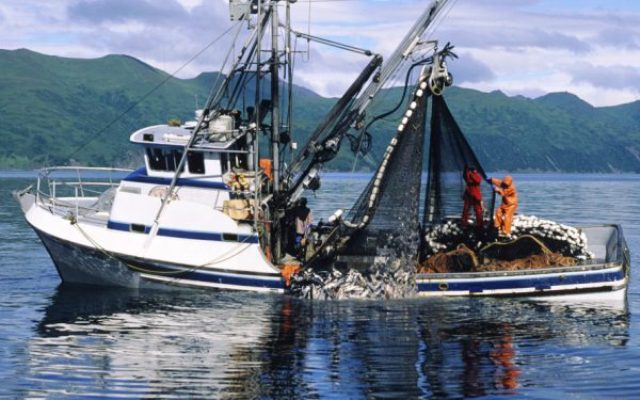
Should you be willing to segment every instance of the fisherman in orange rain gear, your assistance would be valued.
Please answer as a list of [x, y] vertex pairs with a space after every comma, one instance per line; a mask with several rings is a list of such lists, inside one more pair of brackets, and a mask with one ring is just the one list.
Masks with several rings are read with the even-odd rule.
[[482, 178], [475, 167], [471, 166], [472, 167], [465, 167], [464, 175], [464, 179], [466, 186], [463, 198], [464, 202], [462, 216], [462, 226], [468, 226], [469, 209], [473, 206], [475, 213], [477, 230], [483, 230], [483, 206], [482, 197], [480, 189], [480, 185]]
[[494, 191], [502, 196], [502, 203], [496, 212], [494, 223], [495, 227], [499, 229], [502, 234], [507, 235], [510, 233], [512, 220], [518, 205], [517, 192], [511, 176], [507, 175], [502, 180], [494, 178], [490, 178], [490, 182], [494, 185]]

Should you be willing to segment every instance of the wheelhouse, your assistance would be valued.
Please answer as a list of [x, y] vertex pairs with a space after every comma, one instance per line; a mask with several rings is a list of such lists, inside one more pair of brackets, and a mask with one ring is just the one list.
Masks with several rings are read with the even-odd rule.
[[[209, 127], [206, 134], [199, 142], [193, 144], [187, 154], [186, 161], [180, 172], [180, 179], [195, 179], [205, 182], [216, 182], [223, 183], [230, 173], [247, 172], [254, 169], [249, 146], [249, 132], [244, 127], [240, 128], [238, 119], [231, 115], [221, 115], [216, 120], [209, 122]], [[168, 125], [158, 125], [144, 128], [133, 133], [130, 138], [131, 143], [143, 146], [146, 175], [151, 177], [172, 179], [179, 167], [180, 161], [192, 135], [196, 122], [189, 122], [178, 126]]]

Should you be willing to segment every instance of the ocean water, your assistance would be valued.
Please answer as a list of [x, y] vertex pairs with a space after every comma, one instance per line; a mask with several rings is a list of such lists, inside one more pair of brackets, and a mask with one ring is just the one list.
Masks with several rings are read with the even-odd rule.
[[[519, 299], [423, 299], [380, 301], [309, 301], [274, 295], [195, 291], [172, 292], [87, 289], [62, 287], [53, 264], [33, 232], [27, 226], [9, 193], [32, 182], [29, 174], [0, 174], [0, 394], [0, 398], [113, 398], [326, 399], [380, 399], [489, 397], [571, 399], [636, 398], [640, 397], [640, 290], [637, 273], [632, 273], [626, 304], [550, 302]], [[521, 201], [519, 212], [571, 224], [621, 223], [632, 254], [632, 272], [640, 263], [640, 175], [515, 175]], [[338, 207], [348, 208], [367, 180], [367, 175], [327, 174], [323, 182], [324, 194], [309, 198], [316, 219], [329, 216]]]

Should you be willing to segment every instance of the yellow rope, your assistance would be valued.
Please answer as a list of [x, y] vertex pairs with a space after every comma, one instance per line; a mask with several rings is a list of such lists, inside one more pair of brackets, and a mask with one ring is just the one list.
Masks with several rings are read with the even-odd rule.
[[187, 269], [180, 271], [153, 271], [147, 270], [131, 264], [120, 258], [116, 256], [112, 253], [108, 251], [94, 240], [82, 229], [78, 223], [71, 223], [76, 226], [80, 232], [96, 249], [109, 258], [113, 259], [124, 264], [129, 268], [137, 272], [152, 274], [167, 275], [181, 274], [187, 272], [194, 270], [192, 269]]
[[510, 241], [504, 242], [497, 242], [491, 243], [480, 249], [478, 252], [481, 253], [494, 246], [503, 246], [510, 245], [524, 238], [529, 238], [533, 240], [541, 246], [542, 251], [546, 254], [550, 254], [552, 252], [548, 248], [542, 241], [535, 237], [531, 235], [523, 235], [519, 237]]

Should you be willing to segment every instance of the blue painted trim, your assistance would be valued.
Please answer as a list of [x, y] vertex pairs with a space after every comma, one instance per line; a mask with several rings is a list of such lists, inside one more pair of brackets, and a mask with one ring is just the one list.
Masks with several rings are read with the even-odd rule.
[[[171, 277], [199, 282], [215, 283], [248, 287], [254, 287], [276, 289], [285, 289], [285, 284], [284, 279], [279, 276], [268, 277], [262, 278], [254, 276], [247, 276], [219, 274], [218, 273], [180, 267], [178, 268], [141, 262], [137, 260], [126, 260], [126, 262], [133, 265], [149, 271], [149, 276], [155, 272], [160, 276]], [[166, 274], [171, 272], [171, 275]]]
[[[140, 167], [123, 179], [123, 181], [154, 184], [161, 185], [171, 185], [171, 178], [149, 176], [147, 173], [146, 167]], [[205, 181], [199, 178], [179, 178], [176, 183], [177, 186], [205, 188], [228, 190], [230, 189], [222, 182]]]
[[[259, 237], [255, 235], [237, 234], [238, 241], [224, 240], [222, 232], [206, 232], [190, 231], [165, 228], [160, 228], [157, 235], [162, 236], [200, 240], [220, 241], [229, 242], [244, 243], [259, 244]], [[108, 221], [107, 227], [110, 229], [129, 232], [136, 232], [148, 234], [151, 230], [151, 226], [144, 225], [144, 232], [140, 231], [133, 231], [130, 226], [138, 224], [122, 223], [123, 222]], [[236, 235], [230, 233], [228, 235]]]
[[130, 141], [131, 144], [143, 146], [145, 149], [148, 148], [174, 149], [184, 149], [186, 143], [169, 143], [165, 142], [137, 141]]
[[587, 273], [575, 274], [568, 274], [552, 276], [517, 278], [506, 280], [489, 280], [480, 282], [476, 279], [472, 278], [467, 281], [458, 281], [454, 282], [444, 279], [437, 282], [422, 283], [417, 282], [418, 292], [446, 292], [440, 289], [441, 283], [446, 283], [448, 287], [447, 291], [468, 291], [472, 293], [480, 293], [485, 290], [524, 289], [524, 288], [541, 289], [548, 289], [553, 286], [613, 282], [622, 280], [625, 276], [624, 270], [622, 269], [612, 272]]

